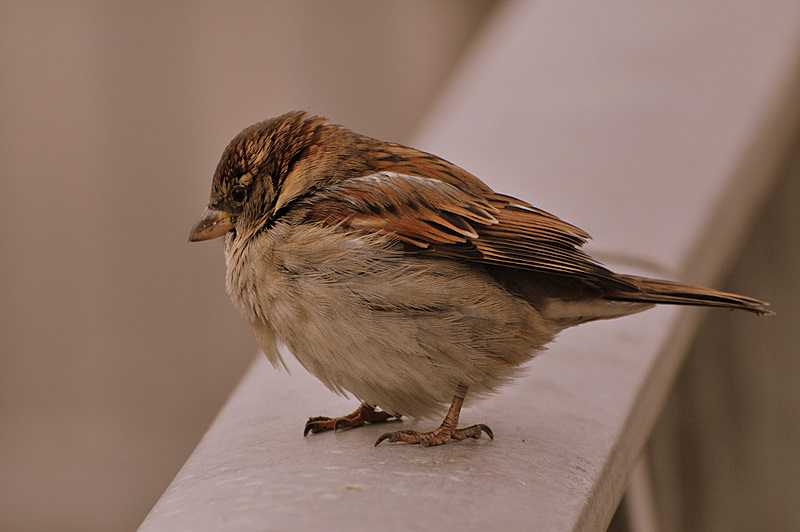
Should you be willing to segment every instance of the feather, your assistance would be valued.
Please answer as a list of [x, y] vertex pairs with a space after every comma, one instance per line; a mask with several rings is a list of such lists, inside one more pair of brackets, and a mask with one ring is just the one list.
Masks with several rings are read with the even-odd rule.
[[479, 195], [467, 192], [439, 179], [386, 172], [380, 172], [331, 184], [318, 191], [305, 205], [307, 221], [341, 226], [351, 230], [376, 231], [387, 233], [427, 254], [498, 265], [512, 268], [558, 274], [584, 276], [600, 285], [631, 288], [630, 284], [623, 281], [579, 249], [590, 237], [587, 233], [547, 212], [511, 197], [491, 192]]

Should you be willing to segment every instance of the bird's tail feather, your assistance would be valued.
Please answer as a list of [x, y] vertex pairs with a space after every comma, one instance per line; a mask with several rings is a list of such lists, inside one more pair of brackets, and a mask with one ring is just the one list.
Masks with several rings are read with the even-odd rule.
[[720, 307], [746, 310], [761, 315], [769, 315], [775, 313], [768, 309], [769, 303], [756, 299], [740, 295], [704, 288], [685, 285], [673, 282], [630, 275], [620, 275], [623, 280], [635, 286], [638, 290], [632, 291], [618, 292], [608, 295], [609, 299], [624, 301], [647, 302], [665, 304], [692, 305]]

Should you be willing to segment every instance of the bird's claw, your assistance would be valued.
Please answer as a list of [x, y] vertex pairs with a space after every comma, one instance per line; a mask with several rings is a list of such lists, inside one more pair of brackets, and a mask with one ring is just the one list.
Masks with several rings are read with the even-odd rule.
[[443, 426], [429, 432], [420, 432], [412, 430], [406, 430], [384, 433], [377, 440], [375, 444], [376, 448], [382, 442], [387, 440], [391, 443], [400, 441], [412, 444], [419, 444], [424, 447], [447, 443], [450, 439], [459, 440], [470, 438], [477, 439], [481, 437], [482, 433], [486, 433], [489, 438], [493, 440], [493, 432], [486, 424], [477, 424], [465, 428], [457, 429], [453, 429]]
[[318, 416], [309, 418], [304, 427], [304, 438], [309, 432], [316, 433], [332, 430], [336, 431], [340, 429], [358, 427], [367, 424], [382, 422], [392, 419], [398, 419], [402, 416], [392, 414], [378, 410], [369, 405], [362, 404], [356, 411], [346, 416], [338, 417], [334, 417]]

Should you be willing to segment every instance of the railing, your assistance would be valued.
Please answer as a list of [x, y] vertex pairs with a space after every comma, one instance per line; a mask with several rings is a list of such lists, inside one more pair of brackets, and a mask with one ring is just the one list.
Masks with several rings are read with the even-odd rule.
[[[798, 125], [800, 14], [792, 2], [706, 2], [683, 5], [640, 3], [620, 4], [507, 1], [461, 68], [414, 145], [453, 160], [487, 181], [494, 189], [521, 197], [591, 232], [597, 240], [589, 250], [613, 269], [710, 285], [727, 271], [774, 181]], [[623, 319], [589, 324], [564, 332], [549, 350], [531, 363], [529, 375], [462, 414], [462, 423], [486, 422], [494, 430], [495, 440], [482, 439], [429, 449], [400, 445], [372, 446], [384, 425], [302, 437], [302, 425], [308, 415], [341, 415], [356, 404], [334, 396], [289, 357], [291, 376], [275, 370], [259, 357], [187, 462], [143, 524], [141, 530], [604, 530], [631, 480], [630, 514], [639, 530], [655, 528], [644, 462], [632, 474], [704, 314], [695, 308], [661, 308]], [[430, 425], [405, 419], [404, 429]], [[746, 327], [757, 327], [760, 319], [752, 316]]]

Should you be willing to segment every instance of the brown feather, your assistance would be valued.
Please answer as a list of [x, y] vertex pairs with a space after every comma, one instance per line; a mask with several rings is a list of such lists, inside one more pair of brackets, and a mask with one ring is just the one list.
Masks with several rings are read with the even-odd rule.
[[389, 173], [381, 173], [340, 181], [319, 191], [307, 204], [307, 220], [361, 230], [389, 232], [402, 241], [423, 249], [429, 254], [556, 274], [581, 275], [598, 284], [619, 289], [632, 287], [577, 248], [590, 237], [585, 232], [542, 210], [529, 207], [526, 203], [507, 196], [490, 193], [485, 197], [473, 195], [437, 179]]
[[691, 286], [673, 282], [630, 275], [618, 275], [631, 283], [636, 287], [636, 292], [611, 294], [606, 298], [621, 301], [629, 301], [689, 305], [708, 306], [747, 310], [762, 315], [771, 315], [775, 313], [768, 309], [768, 304], [755, 298], [720, 291], [706, 288]]
[[389, 233], [421, 253], [503, 267], [568, 277], [599, 289], [603, 299], [620, 301], [718, 306], [744, 309], [763, 314], [769, 313], [764, 303], [754, 299], [703, 288], [615, 273], [604, 267], [580, 249], [589, 237], [587, 233], [547, 212], [512, 197], [490, 192], [478, 196], [435, 178], [383, 172], [362, 177], [343, 180], [322, 189], [305, 203], [305, 220], [355, 230]]

